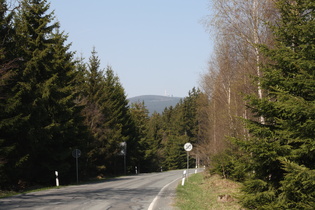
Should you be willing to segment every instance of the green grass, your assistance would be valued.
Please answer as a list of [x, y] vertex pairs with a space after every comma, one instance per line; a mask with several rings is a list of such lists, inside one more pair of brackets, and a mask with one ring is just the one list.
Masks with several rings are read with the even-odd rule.
[[13, 191], [4, 191], [0, 190], [0, 198], [3, 198], [12, 196], [18, 194], [17, 192]]
[[[229, 180], [220, 178], [220, 176], [216, 175], [208, 176], [204, 173], [199, 173], [193, 175], [189, 177], [188, 181], [186, 181], [184, 187], [180, 184], [177, 188], [177, 196], [175, 205], [182, 210], [237, 210], [241, 208], [236, 199], [240, 196], [240, 184]], [[232, 198], [232, 200], [227, 202], [218, 201], [218, 195], [230, 195]]]

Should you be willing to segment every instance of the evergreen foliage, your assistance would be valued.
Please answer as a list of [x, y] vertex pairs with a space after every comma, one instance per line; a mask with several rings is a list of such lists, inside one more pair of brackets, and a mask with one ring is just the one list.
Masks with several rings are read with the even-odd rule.
[[8, 182], [13, 184], [20, 183], [46, 183], [53, 180], [55, 170], [59, 171], [64, 181], [69, 180], [69, 173], [71, 169], [71, 150], [79, 144], [81, 133], [82, 135], [79, 113], [80, 111], [74, 102], [75, 96], [73, 81], [75, 76], [74, 65], [72, 61], [72, 53], [68, 52], [69, 48], [65, 43], [67, 37], [58, 31], [59, 27], [57, 22], [52, 23], [54, 18], [52, 13], [47, 13], [50, 5], [45, 1], [28, 1], [26, 0], [21, 2], [21, 6], [15, 18], [15, 29], [16, 33], [13, 38], [16, 44], [15, 55], [21, 58], [18, 66], [10, 80], [10, 89], [7, 93], [11, 96], [5, 101], [5, 118], [2, 119], [2, 123], [5, 137], [5, 147], [10, 148], [5, 165], [6, 174], [9, 174]]
[[135, 126], [135, 135], [138, 139], [137, 143], [138, 147], [138, 155], [137, 153], [138, 159], [138, 170], [141, 172], [150, 172], [153, 170], [152, 163], [153, 162], [152, 157], [149, 151], [150, 151], [149, 146], [150, 148], [150, 141], [148, 137], [149, 119], [149, 112], [144, 104], [144, 102], [140, 103], [135, 103], [131, 104], [130, 111], [131, 116]]
[[201, 92], [198, 88], [197, 90], [195, 87], [190, 91], [188, 93], [188, 97], [184, 98], [183, 103], [183, 114], [182, 121], [183, 125], [182, 126], [189, 139], [190, 143], [197, 143], [199, 132], [198, 134], [199, 129], [198, 122], [198, 114], [197, 116], [198, 110], [198, 97], [200, 97]]
[[253, 162], [250, 169], [254, 171], [253, 177], [245, 183], [245, 197], [243, 201], [244, 205], [249, 208], [270, 209], [270, 202], [274, 208], [295, 209], [306, 209], [312, 205], [314, 185], [314, 177], [313, 173], [315, 157], [314, 148], [315, 129], [314, 125], [315, 77], [314, 79], [315, 65], [314, 49], [315, 43], [314, 35], [315, 15], [315, 2], [310, 0], [299, 1], [278, 0], [276, 4], [281, 16], [277, 25], [272, 27], [277, 41], [274, 48], [261, 47], [261, 51], [265, 54], [270, 61], [269, 64], [263, 66], [264, 70], [264, 76], [260, 78], [261, 84], [265, 92], [265, 97], [261, 99], [254, 96], [249, 97], [249, 105], [255, 116], [262, 116], [266, 119], [265, 123], [248, 120], [247, 124], [250, 132], [253, 136], [249, 141], [238, 143], [251, 157]]
[[163, 164], [162, 164], [164, 157], [162, 151], [163, 128], [162, 130], [163, 126], [162, 118], [161, 114], [155, 113], [153, 113], [150, 118], [148, 124], [147, 140], [148, 148], [146, 148], [146, 157], [151, 160], [150, 161], [150, 171], [156, 171], [163, 170]]
[[121, 84], [118, 77], [114, 73], [114, 72], [110, 66], [108, 66], [105, 72], [105, 83], [104, 90], [106, 91], [106, 95], [102, 104], [103, 109], [104, 107], [105, 121], [104, 125], [108, 133], [110, 149], [108, 150], [114, 152], [109, 154], [111, 157], [111, 167], [116, 170], [116, 164], [120, 164], [122, 166], [122, 160], [117, 160], [117, 154], [120, 150], [120, 142], [127, 142], [127, 152], [128, 150], [127, 162], [129, 167], [129, 171], [133, 170], [133, 167], [138, 165], [139, 158], [138, 152], [139, 146], [138, 142], [138, 138], [136, 135], [134, 121], [133, 123], [129, 109], [128, 101], [124, 89]]
[[188, 97], [175, 106], [166, 108], [162, 114], [155, 113], [149, 117], [148, 112], [144, 103], [132, 104], [130, 108], [124, 89], [113, 69], [109, 66], [105, 69], [101, 69], [101, 62], [94, 47], [87, 63], [82, 59], [74, 60], [74, 53], [70, 51], [70, 46], [67, 42], [67, 36], [59, 30], [59, 23], [54, 20], [54, 13], [49, 10], [49, 4], [47, 0], [21, 0], [15, 12], [8, 11], [5, 0], [0, 0], [0, 120], [0, 189], [23, 189], [29, 186], [40, 185], [54, 185], [55, 171], [58, 171], [61, 184], [75, 182], [75, 160], [72, 156], [73, 149], [81, 149], [81, 155], [79, 161], [79, 177], [85, 179], [124, 174], [124, 157], [121, 152], [121, 143], [125, 142], [127, 146], [126, 161], [127, 173], [134, 173], [135, 167], [141, 172], [148, 172], [182, 168], [186, 168], [186, 153], [183, 146], [187, 141], [197, 145], [200, 132], [198, 113], [199, 106], [197, 102], [201, 92], [193, 88]]
[[236, 147], [232, 147], [234, 148], [228, 149], [212, 157], [212, 164], [210, 170], [211, 173], [222, 174], [222, 177], [230, 179], [237, 181], [244, 181], [248, 175], [247, 174], [247, 173], [251, 167], [251, 163], [250, 159], [246, 156], [244, 156], [242, 152]]
[[[168, 170], [173, 169], [185, 168], [187, 163], [186, 152], [183, 148], [184, 144], [188, 142], [192, 143], [196, 146], [198, 139], [199, 131], [200, 127], [198, 122], [198, 111], [199, 107], [197, 102], [201, 93], [194, 88], [189, 93], [188, 97], [185, 98], [173, 108], [173, 107], [166, 108], [162, 114], [161, 119], [163, 124], [162, 131], [163, 131], [161, 144], [162, 144], [161, 150], [160, 150], [163, 155], [162, 158], [163, 162], [162, 163], [164, 168]], [[194, 161], [190, 161], [190, 167], [194, 167]]]
[[[79, 82], [80, 92], [80, 102], [84, 107], [82, 111], [82, 115], [84, 116], [84, 122], [88, 129], [90, 134], [89, 138], [87, 139], [85, 148], [87, 161], [86, 170], [85, 174], [88, 176], [97, 175], [96, 171], [100, 171], [105, 169], [104, 155], [106, 143], [106, 135], [104, 127], [103, 128], [104, 115], [101, 108], [101, 98], [104, 97], [104, 79], [103, 72], [100, 68], [100, 62], [94, 47], [93, 49], [88, 64], [83, 63], [82, 59], [77, 65], [77, 68], [80, 75], [80, 80], [84, 81]], [[99, 151], [104, 151], [102, 153]]]
[[[9, 92], [8, 94], [10, 80], [10, 76], [12, 76], [11, 70], [16, 67], [16, 61], [19, 60], [12, 55], [13, 44], [12, 39], [13, 30], [12, 23], [12, 18], [13, 12], [8, 11], [7, 5], [5, 0], [0, 0], [0, 38], [1, 36], [0, 45], [0, 120], [6, 117], [5, 109], [6, 111], [6, 101], [9, 96], [10, 98]], [[6, 136], [4, 131], [5, 125], [2, 120], [0, 122], [0, 182], [0, 186], [2, 186], [8, 181], [9, 177], [6, 175], [5, 164], [7, 162], [8, 154], [13, 150], [12, 146], [8, 145], [6, 141]]]
[[284, 178], [281, 182], [281, 186], [280, 188], [281, 192], [279, 198], [274, 207], [276, 208], [289, 209], [310, 209], [314, 208], [315, 204], [315, 169], [312, 170], [306, 167], [287, 160], [282, 160], [283, 167], [285, 171]]
[[[85, 106], [82, 113], [85, 119], [85, 124], [88, 128], [90, 135], [89, 139], [86, 142], [86, 156], [87, 160], [86, 165], [86, 170], [85, 174], [88, 176], [103, 176], [106, 174], [119, 174], [123, 173], [123, 159], [119, 154], [121, 149], [119, 144], [127, 141], [128, 153], [130, 152], [129, 159], [135, 159], [136, 152], [132, 152], [129, 148], [137, 147], [137, 142], [134, 141], [134, 135], [135, 135], [133, 122], [130, 115], [128, 104], [123, 88], [114, 72], [109, 65], [105, 71], [100, 68], [100, 61], [94, 48], [89, 59], [89, 63], [85, 65], [82, 61], [77, 64], [77, 69], [79, 70], [80, 78], [84, 80], [80, 83], [81, 90], [80, 102]], [[129, 165], [133, 163], [128, 162]]]

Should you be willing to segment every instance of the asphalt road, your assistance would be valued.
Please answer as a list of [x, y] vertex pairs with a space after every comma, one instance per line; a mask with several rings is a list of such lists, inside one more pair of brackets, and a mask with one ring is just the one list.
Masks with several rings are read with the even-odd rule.
[[21, 209], [25, 210], [26, 209], [48, 210], [53, 209], [71, 209], [82, 210], [80, 209], [99, 210], [103, 209], [110, 210], [124, 210], [128, 209], [137, 210], [147, 209], [152, 210], [159, 209], [168, 210], [175, 209], [173, 205], [173, 199], [175, 196], [175, 189], [181, 181], [183, 170], [175, 170], [166, 172], [145, 174], [141, 174], [133, 176], [126, 176], [110, 180], [100, 183], [71, 186], [48, 190], [35, 192], [13, 196], [12, 197], [0, 199], [0, 209], [14, 209], [16, 210]]

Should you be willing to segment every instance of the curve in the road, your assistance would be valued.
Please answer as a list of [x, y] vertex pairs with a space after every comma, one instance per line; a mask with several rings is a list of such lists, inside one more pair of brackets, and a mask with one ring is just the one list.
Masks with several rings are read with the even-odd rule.
[[181, 178], [178, 178], [176, 179], [171, 182], [167, 184], [163, 187], [155, 198], [154, 198], [149, 207], [148, 210], [153, 210], [154, 207], [156, 203], [160, 198], [161, 196], [167, 188], [167, 187], [180, 179]]

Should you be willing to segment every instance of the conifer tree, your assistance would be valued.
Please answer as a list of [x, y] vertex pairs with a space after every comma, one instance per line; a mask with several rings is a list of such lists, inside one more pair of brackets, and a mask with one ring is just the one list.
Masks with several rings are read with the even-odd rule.
[[59, 32], [59, 23], [53, 22], [54, 18], [53, 13], [49, 13], [49, 5], [46, 0], [23, 0], [17, 15], [15, 17], [15, 27], [16, 35], [13, 37], [16, 44], [15, 54], [20, 58], [19, 66], [12, 80], [11, 96], [6, 102], [7, 112], [7, 117], [3, 120], [6, 125], [7, 141], [12, 148], [5, 166], [13, 184], [18, 182], [27, 184], [38, 183], [46, 184], [51, 182], [55, 169], [59, 172], [64, 181], [69, 180], [73, 159], [71, 156], [71, 150], [77, 147], [82, 136], [81, 118], [79, 116], [79, 109], [74, 102], [76, 97], [74, 89], [74, 81], [75, 75], [74, 68], [74, 64], [72, 60], [73, 55], [69, 50], [69, 45], [64, 44], [67, 38], [64, 34]]
[[103, 115], [101, 110], [101, 106], [100, 102], [105, 93], [103, 89], [104, 85], [104, 80], [103, 71], [100, 67], [100, 61], [94, 48], [89, 59], [89, 64], [88, 62], [86, 70], [84, 66], [80, 67], [83, 68], [82, 76], [85, 77], [85, 82], [82, 83], [82, 89], [81, 91], [84, 98], [84, 103], [85, 107], [83, 111], [83, 115], [85, 116], [85, 122], [95, 138], [103, 138], [100, 136], [104, 135], [101, 127], [102, 125]]
[[182, 106], [183, 106], [183, 127], [185, 131], [188, 136], [190, 142], [192, 143], [196, 143], [198, 139], [198, 131], [199, 127], [198, 122], [198, 114], [197, 116], [198, 110], [198, 98], [201, 93], [200, 91], [195, 88], [194, 88], [188, 93], [188, 97], [184, 98]]
[[168, 135], [165, 140], [166, 140], [164, 144], [164, 151], [165, 159], [163, 165], [166, 169], [170, 170], [186, 168], [187, 161], [186, 156], [187, 155], [184, 149], [184, 144], [188, 142], [188, 139], [186, 135], [177, 136], [173, 135]]
[[163, 168], [167, 170], [174, 169], [184, 168], [186, 163], [186, 153], [183, 147], [185, 143], [189, 142], [187, 132], [186, 134], [185, 129], [183, 121], [183, 103], [181, 100], [174, 108], [171, 106], [165, 109], [162, 114], [163, 126], [162, 128], [163, 134], [161, 142], [161, 147], [163, 159]]
[[89, 62], [86, 66], [82, 61], [78, 63], [77, 67], [80, 77], [84, 81], [80, 83], [81, 89], [79, 103], [85, 106], [82, 113], [85, 119], [85, 124], [88, 128], [90, 134], [86, 146], [87, 151], [86, 172], [87, 176], [102, 176], [106, 174], [122, 174], [124, 171], [124, 161], [121, 155], [121, 143], [126, 141], [128, 149], [128, 164], [131, 165], [130, 160], [135, 158], [137, 151], [134, 142], [136, 131], [130, 114], [127, 100], [123, 88], [114, 72], [109, 65], [104, 72], [100, 66], [100, 60], [94, 47], [92, 53], [89, 59]]
[[104, 89], [105, 85], [105, 79], [103, 70], [100, 67], [100, 60], [94, 47], [93, 49], [86, 69], [84, 65], [79, 66], [82, 70], [82, 74], [85, 82], [82, 83], [82, 88], [81, 92], [82, 96], [82, 102], [85, 106], [83, 110], [83, 115], [85, 119], [85, 124], [88, 128], [91, 136], [90, 136], [87, 147], [87, 164], [88, 171], [89, 176], [93, 176], [103, 174], [107, 167], [107, 158], [109, 148], [107, 148], [108, 144], [108, 136], [105, 126], [104, 128], [105, 116], [104, 111], [102, 106], [103, 100], [105, 97], [106, 93]]
[[164, 170], [162, 163], [163, 163], [165, 157], [163, 154], [162, 140], [163, 138], [163, 125], [162, 118], [161, 114], [155, 112], [155, 113], [152, 114], [148, 123], [148, 131], [147, 135], [148, 147], [146, 150], [146, 157], [148, 157], [149, 158], [151, 162], [150, 167], [151, 167], [151, 171], [155, 171]]
[[111, 168], [116, 168], [115, 165], [119, 164], [117, 160], [117, 155], [120, 150], [119, 146], [121, 142], [127, 142], [127, 164], [129, 167], [129, 171], [133, 170], [132, 167], [139, 165], [138, 145], [138, 141], [135, 135], [135, 126], [130, 114], [129, 108], [128, 101], [126, 97], [124, 89], [121, 84], [118, 76], [114, 74], [114, 72], [110, 66], [108, 66], [105, 72], [105, 82], [104, 91], [106, 92], [105, 96], [102, 100], [102, 106], [104, 113], [105, 117], [105, 121], [104, 125], [108, 132], [109, 143], [110, 147], [108, 154], [111, 160]]
[[[8, 82], [9, 84], [10, 75], [12, 75], [12, 69], [16, 68], [18, 64], [16, 64], [19, 59], [13, 54], [14, 44], [13, 40], [14, 29], [12, 25], [12, 18], [14, 14], [14, 12], [13, 11], [9, 11], [5, 0], [0, 0], [0, 56], [0, 104], [4, 103], [5, 100], [7, 96], [7, 92], [6, 88], [10, 88]], [[3, 113], [4, 110], [1, 109], [0, 113]]]
[[18, 60], [12, 53], [12, 49], [14, 49], [12, 39], [14, 29], [12, 25], [12, 18], [13, 12], [9, 11], [5, 0], [1, 0], [0, 3], [0, 65], [0, 181], [0, 187], [3, 187], [8, 181], [9, 176], [4, 169], [5, 163], [8, 159], [8, 155], [12, 149], [12, 148], [7, 141], [6, 126], [6, 122], [2, 120], [7, 117], [6, 112], [6, 100], [10, 97], [9, 93], [10, 85], [10, 77], [13, 73], [13, 69], [17, 67], [16, 63]]
[[139, 171], [144, 172], [150, 172], [153, 170], [151, 160], [152, 156], [150, 154], [145, 152], [150, 150], [150, 144], [148, 136], [148, 130], [149, 116], [148, 114], [149, 112], [144, 103], [144, 102], [141, 103], [135, 103], [131, 104], [130, 111], [133, 123], [135, 124], [135, 136], [137, 136], [138, 142], [138, 152], [139, 158], [138, 156], [139, 166]]
[[309, 189], [315, 189], [314, 177], [315, 145], [314, 139], [315, 119], [314, 115], [315, 87], [315, 79], [314, 75], [315, 69], [315, 40], [314, 36], [315, 28], [315, 2], [311, 0], [277, 0], [276, 4], [281, 16], [277, 25], [272, 27], [276, 38], [276, 45], [272, 48], [262, 47], [261, 51], [270, 59], [270, 63], [264, 66], [264, 75], [261, 79], [261, 83], [266, 93], [264, 98], [250, 97], [250, 108], [257, 116], [261, 116], [266, 119], [265, 123], [253, 121], [248, 121], [248, 128], [253, 136], [250, 141], [245, 141], [240, 144], [251, 156], [252, 161], [251, 168], [253, 178], [244, 185], [246, 194], [243, 202], [246, 207], [250, 208], [271, 209], [301, 209], [314, 207], [314, 194]]

